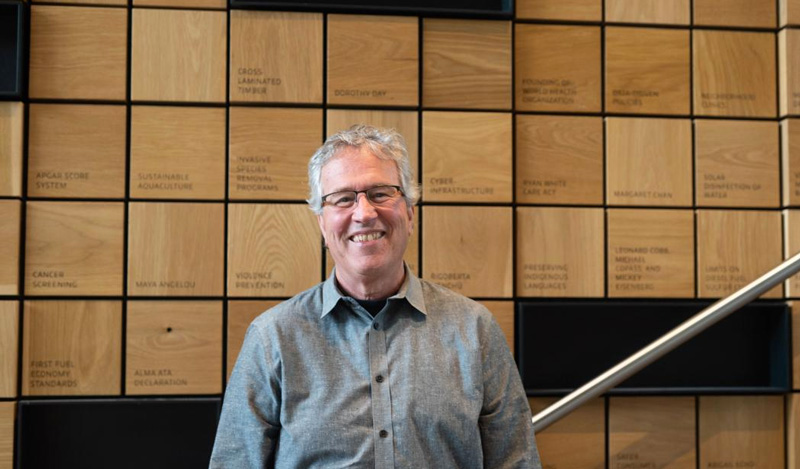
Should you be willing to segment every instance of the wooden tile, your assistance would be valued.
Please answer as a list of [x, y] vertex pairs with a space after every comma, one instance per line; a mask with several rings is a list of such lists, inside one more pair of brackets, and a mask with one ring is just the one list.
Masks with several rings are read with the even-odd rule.
[[781, 121], [781, 149], [782, 187], [782, 204], [785, 206], [800, 206], [800, 120], [791, 118]]
[[18, 295], [19, 273], [20, 268], [19, 259], [21, 223], [21, 202], [17, 200], [0, 200], [0, 220], [4, 220], [0, 225], [0, 294], [5, 295]]
[[22, 394], [26, 396], [87, 395], [119, 395], [121, 391], [122, 315], [122, 304], [118, 301], [41, 301], [25, 301], [24, 323], [23, 327]]
[[[536, 442], [544, 468], [563, 469], [605, 469], [605, 410], [604, 399], [600, 398], [591, 400], [560, 420], [536, 435]], [[529, 399], [530, 407], [535, 415], [557, 401], [553, 398], [536, 397]]]
[[597, 22], [602, 21], [603, 14], [602, 7], [602, 0], [518, 0], [516, 3], [516, 19], [534, 19], [555, 20], [578, 21], [590, 21]]
[[505, 21], [448, 19], [424, 18], [423, 23], [423, 105], [427, 108], [436, 107], [510, 110], [512, 105], [511, 96], [511, 23]]
[[[781, 213], [768, 211], [706, 210], [697, 210], [698, 296], [702, 298], [718, 298], [727, 296], [777, 265], [781, 260]], [[782, 298], [782, 287], [779, 285], [761, 296], [767, 298]]]
[[10, 300], [0, 301], [0, 398], [12, 398], [17, 396], [17, 384], [19, 324], [19, 302]]
[[27, 208], [25, 258], [25, 292], [29, 295], [121, 295], [123, 282], [124, 206], [123, 202], [68, 202], [28, 201]]
[[31, 9], [29, 80], [29, 94], [31, 98], [78, 99], [112, 100], [121, 101], [126, 99], [126, 81], [128, 28], [127, 9], [109, 8], [33, 5]]
[[609, 205], [680, 206], [690, 206], [692, 202], [692, 162], [691, 121], [687, 119], [623, 118], [607, 118], [606, 126], [607, 138], [607, 201]]
[[230, 10], [230, 85], [229, 94], [231, 102], [263, 102], [322, 103], [323, 59], [323, 14], [317, 13], [281, 12], [244, 10]]
[[800, 66], [798, 66], [796, 58], [800, 52], [800, 30], [796, 29], [784, 29], [778, 33], [779, 67], [780, 109], [780, 115], [783, 116], [800, 114]]
[[218, 301], [129, 301], [127, 305], [126, 352], [126, 395], [217, 394], [222, 392], [222, 303]]
[[129, 204], [128, 265], [128, 294], [135, 296], [216, 296], [223, 294], [224, 243], [224, 208], [222, 204], [197, 203], [139, 203], [133, 202]]
[[780, 202], [779, 159], [779, 130], [777, 122], [696, 119], [695, 124], [695, 134], [696, 202], [698, 206], [753, 207], [777, 208]]
[[186, 9], [196, 8], [201, 9], [226, 9], [228, 2], [225, 0], [133, 0], [133, 7], [162, 7]]
[[227, 16], [225, 12], [188, 10], [148, 9], [133, 9], [132, 36], [131, 99], [139, 101], [225, 102]]
[[510, 207], [469, 207], [447, 206], [424, 206], [422, 210], [423, 263], [422, 272], [424, 278], [471, 297], [511, 297], [513, 292], [512, 255], [512, 211]]
[[595, 112], [601, 112], [601, 27], [591, 26], [540, 25], [516, 24], [515, 29], [515, 70], [516, 110], [527, 111]]
[[429, 111], [423, 113], [422, 198], [427, 201], [468, 202], [512, 202], [512, 115], [507, 113], [459, 112], [437, 112]]
[[28, 196], [43, 197], [119, 198], [125, 197], [127, 119], [125, 106], [56, 104], [30, 104], [28, 151]]
[[327, 52], [327, 102], [331, 104], [417, 106], [419, 101], [419, 20], [415, 17], [351, 15], [328, 15], [327, 32], [328, 47]]
[[322, 143], [323, 131], [323, 117], [321, 109], [230, 107], [230, 116], [229, 157], [230, 157], [228, 190], [230, 199], [305, 200], [308, 196], [307, 164], [310, 157]]
[[690, 21], [690, 0], [605, 0], [605, 21], [611, 22], [689, 25]]
[[780, 26], [782, 27], [788, 25], [796, 25], [800, 24], [800, 0], [779, 0], [779, 10]]
[[694, 113], [698, 115], [744, 117], [776, 117], [775, 37], [773, 33], [734, 31], [698, 30], [693, 31], [694, 105]]
[[623, 113], [688, 115], [690, 111], [690, 32], [686, 30], [654, 28], [607, 27], [605, 31], [606, 78], [605, 83], [606, 111]]
[[0, 402], [0, 466], [7, 468], [13, 467], [14, 455], [14, 433], [16, 417], [16, 410], [17, 404], [14, 400], [7, 402]]
[[[783, 243], [784, 259], [788, 259], [792, 256], [800, 252], [800, 210], [794, 209], [783, 210]], [[800, 274], [796, 274], [788, 279], [785, 283], [785, 296], [791, 298], [800, 298]], [[800, 358], [799, 358], [795, 365], [800, 366]], [[800, 385], [795, 387], [800, 389]]]
[[800, 394], [796, 393], [792, 393], [787, 396], [786, 402], [787, 408], [786, 422], [787, 424], [787, 433], [786, 437], [787, 445], [787, 468], [797, 468], [800, 464]]
[[127, 0], [30, 0], [30, 3], [35, 4], [42, 3], [55, 4], [78, 5], [91, 5], [114, 6], [127, 6]]
[[0, 102], [0, 196], [22, 196], [23, 140], [24, 112], [24, 104], [20, 102]]
[[605, 235], [603, 210], [599, 208], [518, 207], [516, 211], [517, 217], [517, 295], [535, 297], [602, 297], [604, 293], [604, 241]]
[[226, 337], [227, 348], [226, 377], [230, 377], [242, 346], [247, 329], [252, 321], [264, 312], [280, 303], [280, 300], [230, 300], [228, 304], [227, 326]]
[[514, 323], [514, 301], [480, 301], [480, 303], [488, 309], [494, 316], [504, 334], [511, 353], [514, 354], [514, 336], [515, 332]]
[[130, 193], [132, 198], [207, 199], [223, 199], [225, 194], [225, 131], [226, 109], [217, 108], [133, 106], [131, 110], [131, 144]]
[[777, 22], [776, 0], [693, 0], [694, 10], [694, 25], [766, 28], [776, 28]]

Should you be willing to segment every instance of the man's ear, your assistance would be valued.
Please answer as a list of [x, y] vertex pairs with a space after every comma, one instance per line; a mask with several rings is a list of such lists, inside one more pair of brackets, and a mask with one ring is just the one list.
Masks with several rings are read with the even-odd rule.
[[409, 205], [408, 208], [408, 214], [409, 218], [408, 227], [408, 234], [410, 237], [413, 233], [414, 227], [414, 221], [415, 205]]
[[321, 233], [323, 238], [324, 244], [327, 248], [326, 230], [325, 229], [323, 216], [320, 214], [321, 215], [317, 215], [317, 219], [320, 230]]

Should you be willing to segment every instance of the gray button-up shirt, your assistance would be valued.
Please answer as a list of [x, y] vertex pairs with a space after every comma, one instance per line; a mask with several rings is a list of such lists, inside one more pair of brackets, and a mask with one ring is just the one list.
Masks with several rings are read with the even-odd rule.
[[406, 279], [400, 290], [374, 318], [351, 298], [341, 295], [333, 277], [264, 313], [251, 324], [227, 388], [210, 466], [214, 468], [396, 468], [540, 468], [528, 403], [517, 370], [502, 333], [491, 313], [478, 303], [435, 284], [418, 279], [406, 267]]

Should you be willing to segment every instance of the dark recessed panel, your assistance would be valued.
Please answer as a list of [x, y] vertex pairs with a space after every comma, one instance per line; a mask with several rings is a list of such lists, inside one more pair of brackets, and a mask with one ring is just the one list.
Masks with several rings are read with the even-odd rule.
[[438, 0], [434, 2], [427, 0], [320, 0], [304, 1], [282, 0], [230, 0], [230, 5], [234, 8], [250, 8], [276, 10], [314, 11], [351, 13], [395, 14], [460, 17], [511, 18], [514, 10], [514, 0]]
[[[519, 367], [527, 392], [532, 395], [569, 392], [581, 386], [666, 333], [705, 307], [707, 302], [653, 302], [549, 302], [521, 303], [518, 308], [517, 346]], [[678, 393], [789, 392], [789, 313], [785, 304], [764, 302], [750, 305], [734, 313], [668, 354], [619, 385], [610, 393]]]
[[0, 3], [0, 96], [19, 96], [21, 92], [23, 50], [22, 45], [22, 22], [23, 8], [22, 3]]

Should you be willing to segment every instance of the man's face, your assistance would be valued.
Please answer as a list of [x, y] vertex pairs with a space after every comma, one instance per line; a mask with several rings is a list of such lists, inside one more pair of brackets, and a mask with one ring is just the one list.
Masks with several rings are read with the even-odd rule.
[[[409, 238], [413, 229], [413, 207], [408, 205], [403, 197], [399, 196], [380, 206], [373, 206], [364, 193], [357, 195], [357, 204], [350, 208], [342, 209], [326, 205], [318, 219], [323, 236], [336, 265], [337, 277], [350, 279], [358, 277], [390, 277], [402, 268], [403, 256]], [[321, 172], [322, 194], [346, 190], [360, 191], [383, 185], [401, 185], [398, 170], [394, 161], [380, 159], [364, 148], [347, 147], [326, 163]]]

